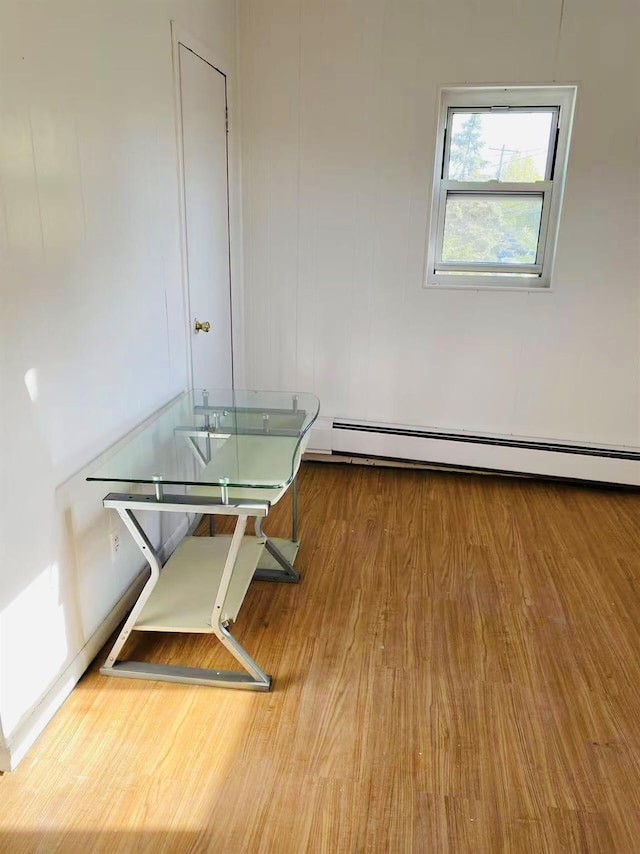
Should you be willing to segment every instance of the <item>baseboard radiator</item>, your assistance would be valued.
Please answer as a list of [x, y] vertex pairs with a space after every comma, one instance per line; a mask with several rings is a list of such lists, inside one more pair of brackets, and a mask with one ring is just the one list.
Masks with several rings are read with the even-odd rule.
[[640, 487], [640, 448], [567, 442], [461, 431], [445, 431], [343, 419], [323, 418], [311, 437], [309, 452], [323, 455], [323, 459], [338, 461], [342, 458], [352, 457], [354, 461], [391, 461], [510, 474], [519, 474]]

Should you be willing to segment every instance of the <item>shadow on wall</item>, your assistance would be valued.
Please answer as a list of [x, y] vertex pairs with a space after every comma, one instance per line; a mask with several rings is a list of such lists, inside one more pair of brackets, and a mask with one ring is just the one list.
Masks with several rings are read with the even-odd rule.
[[67, 603], [62, 594], [63, 588], [72, 587], [67, 580], [70, 550], [64, 531], [65, 515], [59, 508], [52, 473], [47, 425], [39, 406], [38, 371], [31, 367], [23, 377], [24, 384], [21, 389], [14, 388], [12, 414], [21, 426], [20, 441], [11, 442], [12, 456], [8, 461], [11, 497], [2, 511], [7, 525], [5, 547], [7, 551], [6, 565], [2, 568], [0, 608], [0, 709], [5, 737], [9, 743], [14, 730], [30, 713], [46, 689], [55, 681], [68, 658], [74, 634], [70, 628], [75, 620], [66, 610], [75, 608], [73, 599]]
[[[85, 480], [98, 463], [94, 462], [60, 485], [55, 485], [46, 418], [41, 407], [38, 370], [31, 368], [24, 374], [24, 387], [16, 390], [14, 412], [22, 425], [21, 442], [14, 442], [14, 459], [9, 461], [12, 496], [2, 521], [8, 526], [3, 544], [6, 555], [0, 578], [0, 715], [4, 737], [13, 755], [38, 733], [67, 695], [105, 638], [91, 640], [146, 564], [116, 516], [105, 511], [101, 503], [109, 485]], [[153, 541], [159, 543], [169, 533], [156, 517], [143, 520]], [[110, 545], [113, 533], [119, 533], [121, 546], [115, 560]], [[108, 632], [113, 626], [102, 627]]]

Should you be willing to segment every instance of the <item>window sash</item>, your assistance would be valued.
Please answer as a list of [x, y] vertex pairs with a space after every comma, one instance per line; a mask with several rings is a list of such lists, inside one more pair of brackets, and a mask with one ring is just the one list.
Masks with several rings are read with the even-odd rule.
[[[560, 219], [566, 181], [569, 150], [577, 90], [576, 85], [558, 85], [524, 86], [515, 84], [486, 86], [447, 86], [440, 90], [437, 130], [430, 199], [430, 215], [426, 238], [423, 287], [437, 289], [445, 288], [552, 291]], [[551, 137], [547, 162], [548, 187], [541, 182], [534, 185], [517, 184], [517, 192], [544, 192], [536, 266], [543, 266], [541, 271], [528, 272], [525, 265], [518, 265], [511, 270], [505, 269], [508, 264], [491, 271], [486, 263], [463, 270], [460, 264], [442, 264], [442, 246], [446, 193], [464, 189], [462, 184], [443, 184], [446, 178], [444, 168], [449, 149], [450, 112], [489, 112], [493, 108], [497, 112], [523, 111], [530, 112], [537, 110], [557, 112], [549, 130], [555, 133], [555, 138]], [[476, 182], [469, 190], [484, 193], [500, 192], [507, 185], [494, 182]]]
[[445, 128], [445, 141], [441, 176], [441, 180], [449, 180], [445, 177], [449, 174], [450, 149], [452, 138], [452, 118], [455, 113], [490, 113], [494, 112], [505, 113], [527, 113], [538, 112], [553, 113], [548, 144], [545, 176], [545, 180], [552, 180], [554, 171], [559, 121], [560, 107], [550, 105], [546, 106], [533, 106], [529, 107], [521, 106], [475, 107], [471, 106], [465, 107], [451, 106], [447, 107], [447, 116]]
[[[553, 185], [552, 181], [528, 183], [510, 183], [493, 181], [487, 182], [463, 182], [442, 180], [440, 184], [435, 262], [435, 272], [529, 273], [540, 276], [543, 268]], [[535, 264], [500, 264], [485, 262], [446, 262], [442, 260], [447, 195], [457, 193], [489, 197], [495, 195], [542, 196], [542, 208], [536, 258]]]

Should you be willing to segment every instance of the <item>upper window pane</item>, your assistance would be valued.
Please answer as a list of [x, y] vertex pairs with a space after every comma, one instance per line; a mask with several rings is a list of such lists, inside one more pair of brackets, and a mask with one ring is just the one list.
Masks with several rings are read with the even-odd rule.
[[450, 135], [447, 179], [458, 181], [470, 181], [534, 182], [548, 179], [547, 170], [552, 127], [555, 123], [555, 110], [514, 109], [503, 111], [480, 110], [476, 111], [452, 109], [450, 115]]

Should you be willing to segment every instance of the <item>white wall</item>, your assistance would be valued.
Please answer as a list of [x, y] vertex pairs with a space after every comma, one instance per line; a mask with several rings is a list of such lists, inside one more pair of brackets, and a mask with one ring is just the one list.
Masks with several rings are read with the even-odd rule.
[[0, 404], [1, 408], [0, 591], [0, 736], [0, 762], [14, 760], [35, 733], [29, 722], [40, 714], [54, 684], [61, 698], [71, 685], [60, 685], [104, 621], [141, 568], [141, 561], [130, 550], [112, 567], [109, 549], [110, 516], [100, 508], [105, 486], [85, 484], [86, 465], [184, 387], [186, 374], [170, 24], [173, 18], [234, 65], [236, 50], [236, 0], [40, 0], [0, 0]]
[[[243, 0], [240, 19], [245, 257], [249, 382], [259, 387], [296, 387], [318, 393], [324, 415], [383, 422], [616, 444], [640, 445], [639, 264], [640, 153], [638, 148], [639, 12], [638, 0], [537, 0], [270, 0]], [[423, 290], [422, 283], [439, 86], [448, 84], [577, 82], [579, 83], [554, 293], [526, 293]]]

